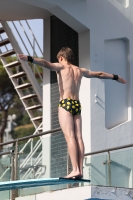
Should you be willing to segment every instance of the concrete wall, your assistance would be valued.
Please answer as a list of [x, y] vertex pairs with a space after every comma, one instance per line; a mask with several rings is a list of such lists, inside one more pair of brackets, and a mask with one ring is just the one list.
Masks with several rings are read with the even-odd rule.
[[[50, 80], [50, 72], [48, 69], [44, 68], [43, 71], [43, 78], [44, 76], [43, 83], [43, 131], [47, 131], [51, 130], [51, 103]], [[50, 171], [50, 163], [51, 157], [50, 159], [51, 151], [51, 135], [44, 135], [42, 138], [42, 143], [43, 143], [42, 147], [43, 153], [43, 164], [46, 165], [45, 177], [50, 177], [51, 172]], [[50, 22], [49, 18], [44, 21], [44, 44], [45, 42], [44, 51], [44, 57], [46, 60], [50, 60]]]
[[[132, 54], [129, 54], [125, 47], [123, 45], [123, 50], [119, 51], [117, 50], [122, 48], [120, 46], [120, 42], [124, 41], [125, 36], [129, 41], [129, 52], [131, 52], [132, 40], [132, 35], [129, 30], [133, 31], [131, 22], [114, 7], [107, 1], [100, 1], [99, 7], [90, 10], [91, 14], [91, 20], [93, 17], [93, 24], [95, 25], [92, 29], [90, 39], [91, 44], [90, 49], [90, 62], [91, 70], [100, 70], [105, 71], [110, 73], [114, 73], [118, 74], [126, 79], [128, 78], [128, 85], [122, 85], [116, 82], [111, 81], [93, 80], [91, 82], [91, 107], [92, 111], [91, 118], [93, 121], [91, 124], [91, 150], [93, 151], [122, 145], [132, 143], [132, 123], [127, 115], [132, 115], [129, 109], [130, 105], [128, 103], [132, 97], [132, 91], [128, 88], [130, 88], [132, 73], [131, 67], [132, 61]], [[97, 105], [95, 102], [95, 95], [96, 93], [99, 99]], [[89, 8], [97, 2], [93, 1], [92, 5], [88, 0], [88, 6]], [[123, 64], [121, 63], [122, 54], [125, 59]], [[107, 43], [111, 46], [109, 48], [107, 52]], [[94, 17], [97, 12], [97, 22]], [[130, 56], [130, 62], [128, 65], [128, 59]], [[124, 42], [127, 44], [124, 44], [128, 46], [128, 42]], [[117, 122], [115, 116], [115, 115], [117, 115]], [[111, 99], [113, 95], [114, 99]], [[111, 112], [115, 110], [115, 113]], [[109, 44], [110, 40], [111, 44]], [[113, 47], [110, 45], [114, 45]]]
[[[85, 146], [85, 152], [90, 152], [91, 150], [91, 121], [90, 98], [90, 80], [85, 78], [83, 78], [81, 83], [80, 94], [80, 99], [82, 106], [82, 128], [83, 138]], [[90, 31], [88, 30], [81, 33], [79, 33], [79, 67], [83, 67], [88, 69], [89, 71], [90, 67]]]
[[95, 200], [131, 200], [133, 196], [133, 192], [132, 188], [131, 190], [123, 188], [119, 188], [109, 187], [108, 188], [96, 186], [83, 186], [85, 187], [72, 188], [64, 190], [55, 191], [50, 193], [48, 192], [40, 194], [28, 196], [26, 197], [19, 197], [15, 199], [18, 200], [42, 200], [46, 199], [51, 200], [69, 200], [67, 199], [74, 200]]

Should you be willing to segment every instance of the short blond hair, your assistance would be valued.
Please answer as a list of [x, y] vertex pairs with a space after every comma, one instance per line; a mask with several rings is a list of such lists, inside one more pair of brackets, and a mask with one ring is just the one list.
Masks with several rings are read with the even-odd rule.
[[61, 58], [59, 57], [61, 56], [70, 63], [73, 63], [74, 57], [74, 55], [72, 49], [71, 49], [68, 47], [62, 47], [60, 51], [59, 51], [57, 55], [57, 59]]

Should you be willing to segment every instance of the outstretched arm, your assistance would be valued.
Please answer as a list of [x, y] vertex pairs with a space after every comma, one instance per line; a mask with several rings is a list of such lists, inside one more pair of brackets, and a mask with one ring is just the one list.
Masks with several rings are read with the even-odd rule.
[[117, 75], [111, 74], [105, 72], [99, 71], [100, 72], [90, 71], [84, 68], [81, 68], [81, 70], [83, 74], [84, 77], [89, 78], [93, 78], [108, 79], [112, 79], [117, 81], [123, 84], [126, 84], [126, 80], [121, 77]]
[[41, 66], [44, 67], [45, 67], [52, 71], [59, 71], [64, 68], [63, 67], [60, 63], [52, 63], [47, 61], [43, 59], [37, 58], [33, 58], [33, 57], [22, 54], [17, 54], [19, 59], [24, 60], [22, 61], [27, 61]]

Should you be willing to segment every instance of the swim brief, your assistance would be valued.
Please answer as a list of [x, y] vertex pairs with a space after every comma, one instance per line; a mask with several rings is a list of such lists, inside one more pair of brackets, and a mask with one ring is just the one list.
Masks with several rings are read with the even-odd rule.
[[79, 101], [80, 100], [73, 100], [69, 98], [65, 99], [64, 99], [59, 102], [58, 106], [63, 108], [67, 111], [71, 113], [73, 115], [77, 115], [81, 114], [81, 105]]

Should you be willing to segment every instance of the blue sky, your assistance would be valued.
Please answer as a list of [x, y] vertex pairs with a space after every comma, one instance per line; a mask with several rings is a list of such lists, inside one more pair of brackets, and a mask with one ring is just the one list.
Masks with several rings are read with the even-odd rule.
[[[26, 20], [21, 20], [19, 24], [19, 21], [14, 21], [14, 23], [17, 28], [18, 32], [16, 30], [12, 22], [9, 22], [9, 24], [19, 45], [24, 54], [33, 56], [33, 49], [31, 47], [30, 42], [32, 45], [34, 44], [33, 37], [30, 30], [29, 29], [25, 21]], [[31, 28], [33, 33], [36, 38], [37, 41], [43, 53], [43, 20], [41, 19], [35, 19], [33, 20], [27, 20], [28, 23]], [[36, 44], [35, 46], [36, 52], [38, 57], [42, 57], [42, 54]], [[21, 37], [25, 44], [29, 52], [27, 52], [27, 51], [22, 41], [21, 41], [20, 37]], [[29, 39], [27, 39], [27, 37], [28, 36]], [[22, 27], [21, 25], [22, 23]], [[26, 32], [26, 34], [24, 33]], [[24, 31], [25, 29], [25, 32]], [[26, 35], [27, 34], [27, 36]]]
[[[35, 20], [28, 20], [28, 21], [30, 25], [37, 40], [43, 52], [43, 20], [41, 19], [37, 19]], [[39, 57], [40, 56], [42, 55], [40, 54], [38, 50]]]

